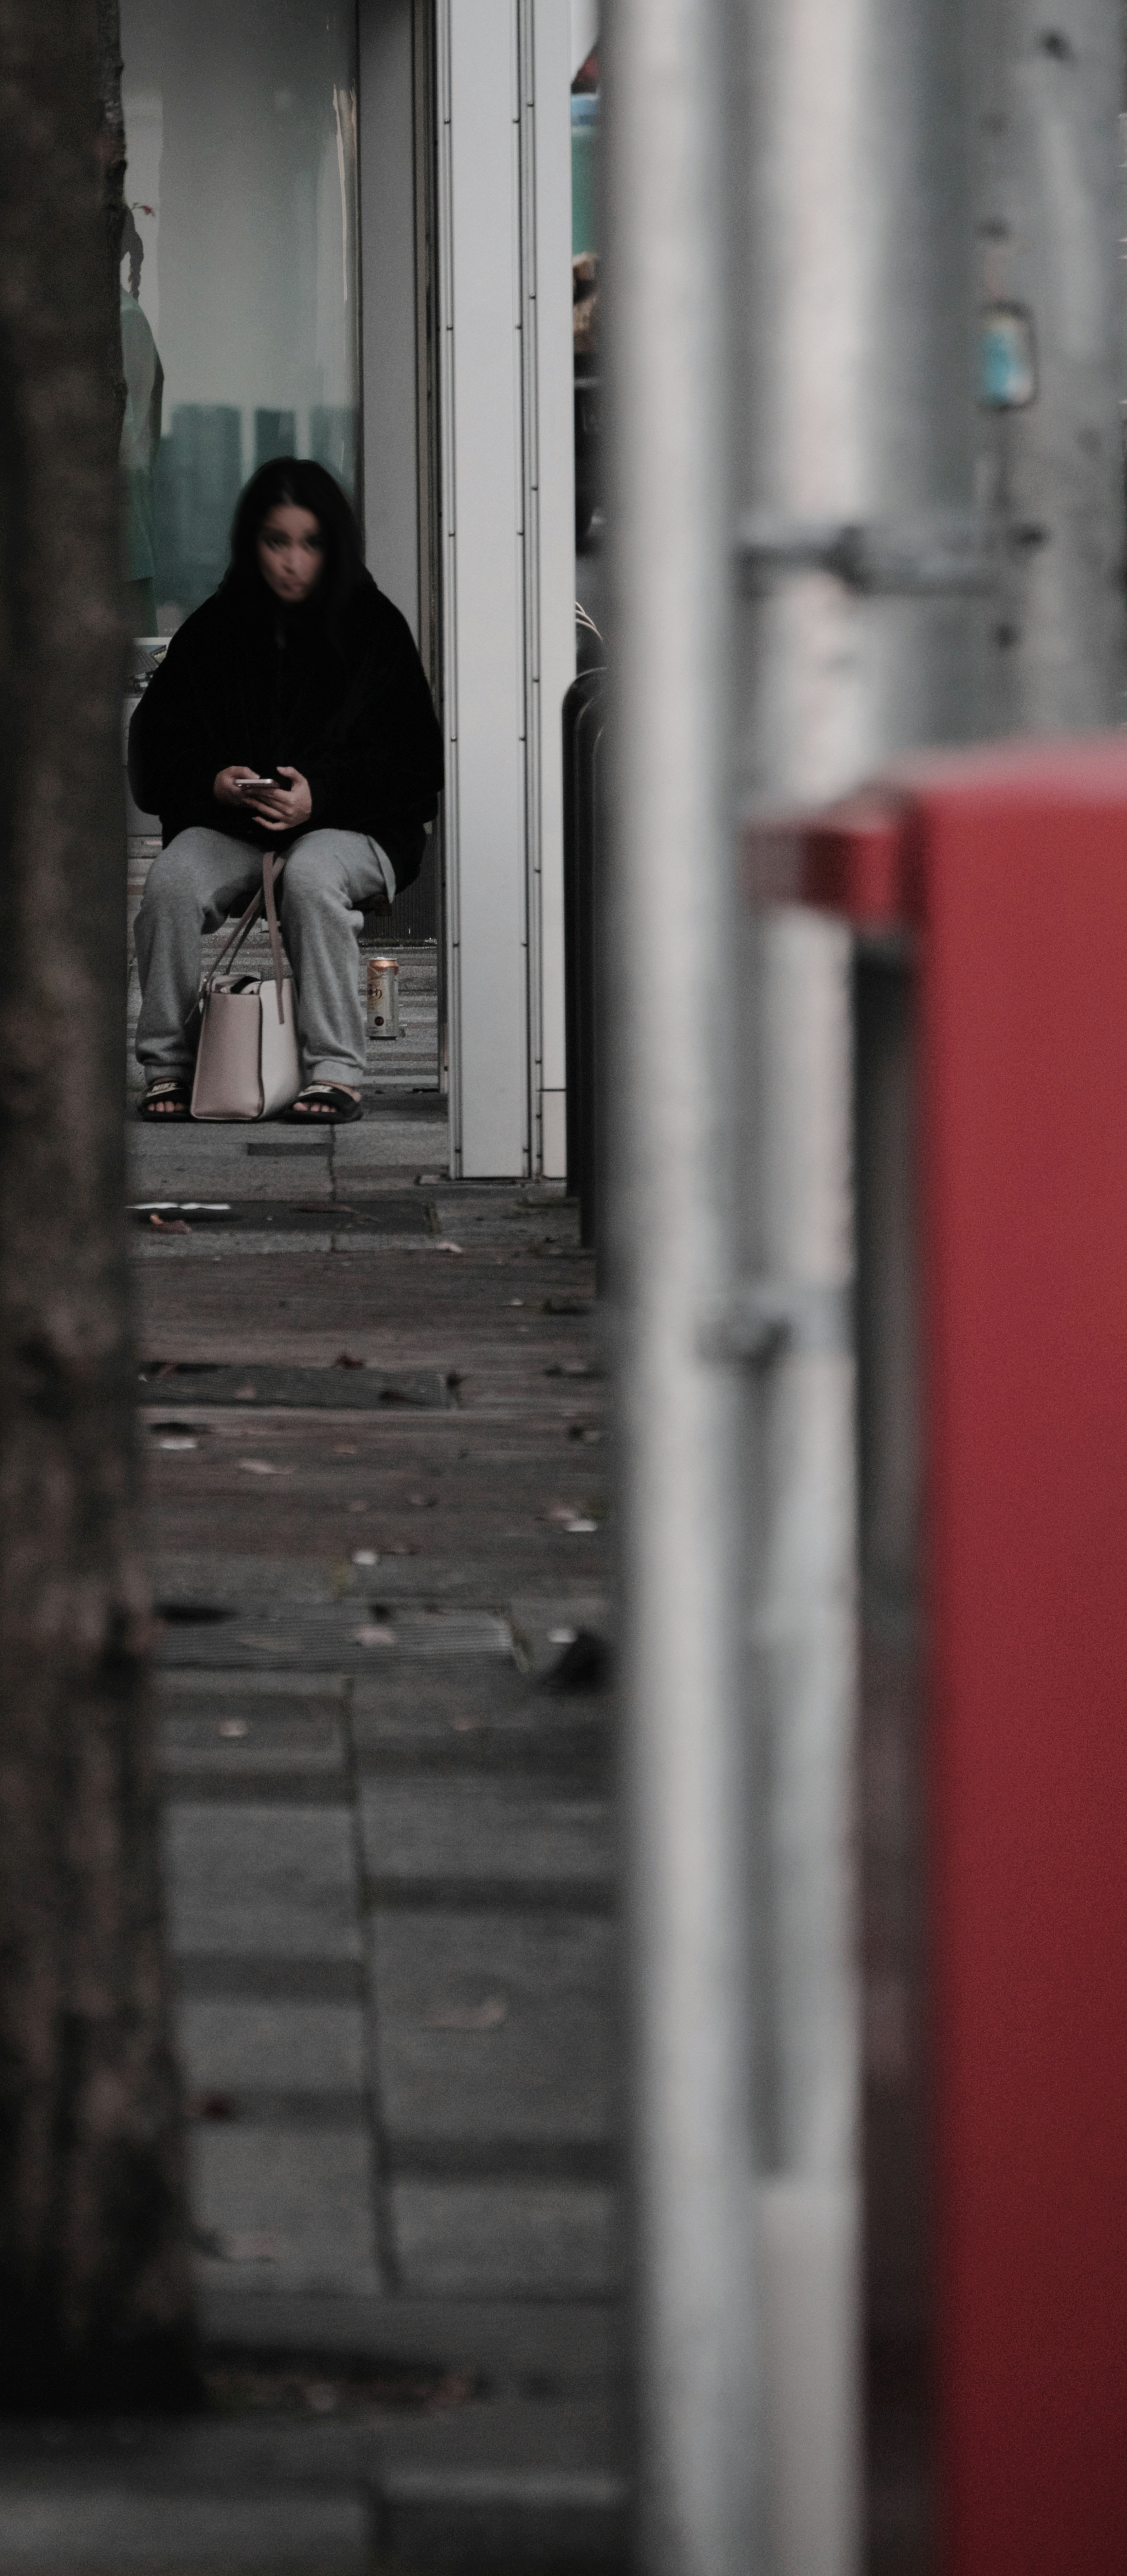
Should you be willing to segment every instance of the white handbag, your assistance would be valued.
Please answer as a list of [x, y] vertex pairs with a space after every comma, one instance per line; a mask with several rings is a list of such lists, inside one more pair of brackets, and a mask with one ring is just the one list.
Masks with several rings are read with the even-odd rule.
[[[201, 985], [201, 1023], [191, 1103], [193, 1119], [223, 1121], [257, 1120], [274, 1116], [291, 1104], [302, 1086], [296, 1029], [294, 987], [283, 953], [275, 905], [275, 887], [284, 865], [284, 854], [264, 853], [262, 890], [256, 893], [212, 971]], [[274, 969], [274, 982], [255, 975], [232, 977], [230, 970], [244, 939], [265, 907]]]

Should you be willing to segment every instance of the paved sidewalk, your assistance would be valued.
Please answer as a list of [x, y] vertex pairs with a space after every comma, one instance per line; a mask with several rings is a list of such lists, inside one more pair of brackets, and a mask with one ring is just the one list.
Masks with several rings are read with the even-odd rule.
[[[606, 1456], [592, 1271], [559, 1191], [448, 1184], [444, 1104], [436, 1093], [395, 1084], [369, 1096], [364, 1122], [327, 1138], [281, 1128], [130, 1128], [132, 1201], [164, 1204], [165, 1224], [133, 1220], [143, 1379], [138, 1388], [155, 1586], [167, 1620], [159, 1681], [170, 1926], [188, 2090], [200, 2307], [219, 2413], [183, 2427], [37, 2430], [6, 2444], [0, 2479], [1, 2576], [30, 2571], [282, 2569], [610, 2569], [622, 2564], [621, 2334], [616, 2194], [613, 1861], [609, 1808], [611, 1696], [590, 1669], [577, 1689], [545, 1686], [575, 1631], [606, 1633]], [[179, 1205], [228, 1204], [236, 1218], [188, 1212], [168, 1231]]]

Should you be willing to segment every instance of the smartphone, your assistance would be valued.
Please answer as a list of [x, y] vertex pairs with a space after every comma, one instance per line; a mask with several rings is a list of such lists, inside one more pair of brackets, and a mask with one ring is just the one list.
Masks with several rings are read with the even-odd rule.
[[239, 792], [248, 792], [252, 789], [273, 786], [288, 790], [293, 782], [276, 772], [269, 776], [245, 778], [237, 782]]

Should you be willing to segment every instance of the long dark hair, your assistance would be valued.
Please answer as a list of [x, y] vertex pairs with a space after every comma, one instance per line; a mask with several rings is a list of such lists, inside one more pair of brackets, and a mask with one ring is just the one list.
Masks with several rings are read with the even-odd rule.
[[328, 470], [313, 460], [284, 457], [271, 460], [258, 469], [240, 494], [232, 526], [230, 579], [248, 583], [261, 579], [256, 552], [259, 533], [270, 512], [278, 506], [295, 506], [311, 512], [318, 521], [324, 549], [324, 569], [312, 598], [330, 630], [363, 573], [362, 545], [357, 520], [343, 491]]

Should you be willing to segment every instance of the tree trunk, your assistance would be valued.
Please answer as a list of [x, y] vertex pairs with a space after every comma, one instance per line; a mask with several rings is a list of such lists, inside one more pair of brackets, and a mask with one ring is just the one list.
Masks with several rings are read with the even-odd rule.
[[146, 1684], [152, 1623], [137, 1548], [122, 1142], [125, 883], [119, 719], [123, 671], [115, 484], [120, 366], [117, 308], [122, 163], [116, 10], [104, 0], [0, 0], [0, 1180], [0, 2278], [0, 2406], [119, 2410], [188, 2401], [195, 2389], [181, 2125], [163, 1965], [153, 1733]]

